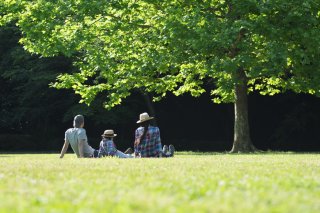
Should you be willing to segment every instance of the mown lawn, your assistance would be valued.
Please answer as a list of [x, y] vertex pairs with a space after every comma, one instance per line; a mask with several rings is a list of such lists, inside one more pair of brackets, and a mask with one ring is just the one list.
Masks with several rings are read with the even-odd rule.
[[205, 153], [200, 155], [195, 153], [178, 153], [174, 158], [166, 159], [120, 159], [114, 158], [92, 159], [78, 159], [72, 154], [67, 154], [64, 159], [59, 159], [57, 154], [0, 154], [0, 212], [320, 212], [320, 154], [273, 153], [244, 155], [236, 155], [212, 153]]

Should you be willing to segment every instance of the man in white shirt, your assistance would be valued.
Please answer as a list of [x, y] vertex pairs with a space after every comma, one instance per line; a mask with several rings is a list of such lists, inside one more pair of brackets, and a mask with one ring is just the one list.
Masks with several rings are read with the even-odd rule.
[[68, 129], [65, 133], [65, 141], [63, 147], [61, 151], [60, 158], [63, 158], [68, 148], [69, 144], [70, 144], [73, 151], [74, 151], [78, 158], [83, 158], [94, 157], [97, 152], [97, 151], [92, 148], [88, 143], [88, 141], [85, 129], [83, 128], [84, 126], [84, 118], [82, 115], [78, 115], [74, 117], [73, 126], [75, 128], [72, 128]]

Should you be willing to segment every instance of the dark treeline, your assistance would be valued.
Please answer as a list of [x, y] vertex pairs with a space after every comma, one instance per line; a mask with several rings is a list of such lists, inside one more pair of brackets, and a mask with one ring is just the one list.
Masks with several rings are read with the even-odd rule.
[[[0, 151], [60, 151], [63, 141], [65, 130], [72, 126], [72, 120], [75, 114], [84, 114], [86, 119], [85, 126], [91, 144], [97, 148], [102, 131], [111, 127], [118, 133], [117, 142], [119, 148], [124, 149], [132, 145], [139, 113], [147, 111], [157, 117], [156, 121], [161, 130], [161, 136], [164, 144], [172, 143], [180, 150], [219, 151], [230, 150], [233, 142], [233, 104], [213, 104], [208, 93], [198, 98], [193, 98], [186, 95], [179, 97], [170, 95], [160, 102], [154, 103], [149, 102], [152, 96], [137, 90], [120, 106], [108, 111], [102, 107], [107, 94], [101, 94], [89, 107], [79, 103], [80, 98], [69, 90], [58, 90], [48, 87], [60, 72], [73, 72], [71, 59], [63, 57], [49, 58], [42, 58], [28, 54], [18, 43], [21, 34], [14, 26], [0, 27], [0, 101], [1, 106], [0, 123]], [[252, 139], [257, 148], [264, 150], [320, 151], [320, 137], [317, 133], [320, 129], [320, 98], [299, 94], [287, 93], [271, 97], [260, 96], [256, 94], [249, 95], [249, 114]]]

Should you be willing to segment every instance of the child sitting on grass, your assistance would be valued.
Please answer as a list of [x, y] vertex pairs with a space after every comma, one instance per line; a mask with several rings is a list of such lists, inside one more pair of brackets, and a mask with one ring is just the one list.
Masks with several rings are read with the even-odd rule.
[[112, 130], [105, 130], [103, 134], [102, 135], [102, 140], [100, 143], [98, 155], [100, 157], [111, 156], [115, 156], [121, 158], [132, 158], [133, 156], [129, 154], [126, 154], [116, 149], [116, 145], [114, 143], [113, 138], [117, 136], [118, 135], [113, 133], [115, 132]]

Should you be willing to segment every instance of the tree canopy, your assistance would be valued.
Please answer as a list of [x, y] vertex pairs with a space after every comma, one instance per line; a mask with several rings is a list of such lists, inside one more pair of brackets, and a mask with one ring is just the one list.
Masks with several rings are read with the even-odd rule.
[[111, 124], [115, 128], [123, 128], [128, 126], [128, 121], [122, 118], [135, 120], [137, 114], [143, 106], [144, 102], [140, 103], [140, 96], [126, 100], [122, 105], [107, 111], [102, 108], [102, 103], [104, 102], [106, 94], [99, 94], [89, 107], [84, 104], [78, 104], [80, 97], [76, 95], [70, 90], [57, 90], [54, 88], [49, 88], [49, 83], [54, 81], [61, 70], [71, 74], [73, 68], [69, 59], [62, 56], [58, 56], [47, 58], [36, 56], [24, 51], [22, 45], [17, 44], [22, 35], [16, 26], [11, 24], [0, 28], [0, 126], [0, 150], [6, 149], [9, 151], [17, 150], [23, 147], [28, 150], [44, 150], [60, 148], [65, 128], [69, 127], [75, 114], [83, 114], [91, 128], [88, 127], [88, 131], [94, 130], [92, 136], [96, 135], [100, 137], [100, 129]]
[[320, 52], [319, 48], [320, 44], [320, 2], [315, 0], [306, 0], [302, 2], [297, 0], [210, 0], [198, 0], [194, 1], [184, 0], [157, 1], [151, 0], [113, 0], [104, 2], [97, 0], [90, 1], [80, 0], [44, 0], [22, 1], [8, 0], [1, 3], [0, 24], [15, 22], [24, 35], [20, 41], [29, 52], [47, 57], [62, 54], [72, 59], [79, 72], [61, 74], [52, 86], [59, 88], [71, 88], [82, 97], [82, 101], [89, 104], [94, 100], [97, 94], [107, 91], [108, 97], [105, 102], [105, 107], [110, 108], [118, 104], [134, 90], [138, 88], [155, 93], [155, 101], [165, 96], [167, 92], [173, 92], [176, 96], [187, 92], [194, 96], [200, 96], [208, 87], [215, 102], [236, 102], [235, 86], [245, 84], [244, 93], [258, 91], [263, 95], [272, 95], [289, 90], [299, 93], [308, 93], [320, 96]]
[[212, 92], [215, 101], [233, 102], [234, 74], [240, 67], [245, 70], [248, 79], [249, 91], [258, 90], [263, 94], [272, 95], [289, 89], [299, 92], [304, 92], [319, 95], [319, 52], [318, 47], [320, 43], [319, 32], [319, 2], [313, 0], [301, 1], [277, 0], [255, 1], [251, 0], [239, 1], [226, 0], [206, 1], [138, 1], [128, 0], [103, 2], [74, 0], [58, 1], [38, 1], [6, 1], [2, 3], [2, 22], [14, 19], [23, 33], [22, 43], [28, 51], [45, 56], [52, 56], [62, 54], [72, 57], [80, 72], [72, 74], [61, 74], [54, 86], [72, 88], [81, 95], [84, 101], [89, 104], [99, 92], [107, 90], [110, 94], [106, 106], [112, 106], [121, 103], [121, 99], [127, 97], [132, 89], [142, 87], [149, 91], [154, 91], [158, 97], [164, 97], [167, 91], [172, 91], [177, 95], [187, 92], [197, 96], [204, 92], [204, 84], [213, 84]]

